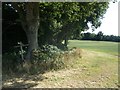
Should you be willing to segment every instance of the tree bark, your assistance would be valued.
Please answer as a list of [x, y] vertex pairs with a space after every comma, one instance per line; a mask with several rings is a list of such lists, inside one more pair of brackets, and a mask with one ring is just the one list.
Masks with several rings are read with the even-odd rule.
[[[34, 28], [35, 26], [34, 25], [30, 27], [33, 27], [34, 29], [31, 28], [31, 29], [28, 30], [28, 31], [26, 31], [27, 39], [28, 39], [28, 51], [27, 51], [26, 60], [31, 60], [31, 57], [32, 57], [32, 53], [31, 53], [32, 51], [38, 48], [38, 28]], [[37, 25], [36, 26], [37, 26]]]
[[28, 51], [26, 57], [27, 60], [31, 60], [32, 54], [31, 54], [33, 50], [37, 49], [38, 47], [38, 36], [39, 22], [39, 3], [33, 2], [35, 3], [30, 3], [30, 2], [26, 4], [26, 24], [27, 22], [26, 28], [24, 25], [26, 34], [27, 35], [28, 43], [29, 47], [28, 45]]
[[33, 2], [21, 3], [17, 3], [16, 2], [12, 3], [12, 4], [14, 8], [15, 9], [16, 9], [19, 15], [21, 22], [23, 28], [26, 33], [26, 34], [28, 41], [28, 49], [26, 57], [26, 60], [30, 60], [32, 55], [31, 54], [31, 53], [33, 50], [38, 48], [38, 36], [39, 22], [39, 2]]

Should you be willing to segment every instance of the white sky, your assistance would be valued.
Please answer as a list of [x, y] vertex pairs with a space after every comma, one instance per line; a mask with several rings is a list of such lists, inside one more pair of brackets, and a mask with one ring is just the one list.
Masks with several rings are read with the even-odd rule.
[[101, 31], [105, 34], [103, 35], [117, 35], [118, 37], [118, 2], [114, 3], [110, 2], [109, 7], [107, 10], [106, 14], [103, 16], [106, 17], [101, 20], [102, 22], [101, 26], [99, 28], [92, 32], [91, 27], [88, 31], [84, 31], [87, 32], [96, 33], [96, 34], [100, 31]]

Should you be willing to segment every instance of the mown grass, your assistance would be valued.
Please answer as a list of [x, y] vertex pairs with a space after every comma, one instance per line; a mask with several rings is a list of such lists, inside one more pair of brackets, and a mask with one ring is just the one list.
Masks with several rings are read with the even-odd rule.
[[[84, 58], [81, 59], [76, 61], [76, 63], [74, 63], [74, 67], [78, 67], [86, 69], [82, 72], [81, 76], [83, 80], [86, 79], [86, 80], [91, 82], [92, 79], [94, 81], [100, 85], [96, 87], [114, 87], [118, 85], [118, 54], [119, 56], [118, 49], [118, 44], [117, 42], [113, 42], [97, 41], [90, 41], [74, 40], [70, 40], [69, 43], [69, 48], [75, 47], [83, 49], [84, 53], [82, 53], [82, 57]], [[98, 80], [100, 80], [99, 83], [98, 82]], [[92, 86], [89, 84], [88, 84], [88, 85]]]
[[[87, 50], [82, 49], [82, 58], [78, 59], [76, 59], [70, 64], [68, 64], [72, 66], [70, 67], [62, 70], [55, 72], [57, 71], [49, 72], [44, 74], [45, 77], [47, 77], [49, 78], [45, 80], [42, 82], [38, 82], [41, 83], [42, 87], [45, 87], [45, 85], [43, 84], [47, 83], [48, 85], [47, 87], [60, 88], [58, 87], [66, 88], [64, 87], [72, 88], [70, 87], [77, 88], [117, 88], [118, 84], [118, 58], [117, 56], [106, 53], [93, 51]], [[38, 84], [37, 87], [40, 87], [40, 84]]]
[[[34, 87], [48, 87], [59, 88], [59, 87], [66, 88], [66, 87], [71, 88], [71, 87], [74, 88], [117, 88], [118, 86], [118, 49], [118, 43], [111, 42], [97, 41], [86, 41], [70, 40], [69, 43], [69, 48], [76, 47], [77, 47], [77, 49], [77, 50], [81, 50], [80, 51], [82, 55], [82, 58], [75, 59], [73, 58], [69, 64], [69, 67], [65, 69], [58, 71], [49, 72], [42, 75], [48, 78], [47, 79], [42, 81], [43, 82], [38, 82], [41, 83]], [[80, 49], [78, 49], [78, 48], [82, 48]], [[47, 83], [47, 86], [46, 85]]]
[[69, 48], [76, 47], [83, 49], [90, 50], [94, 51], [107, 53], [111, 54], [118, 55], [118, 42], [114, 42], [100, 41], [95, 41], [81, 40], [69, 40], [69, 47], [68, 45]]
[[[59, 70], [58, 71], [50, 71], [43, 74], [42, 74], [42, 77], [41, 77], [41, 74], [34, 75], [31, 77], [26, 76], [26, 77], [14, 77], [14, 78], [17, 78], [18, 80], [13, 81], [13, 83], [11, 85], [9, 85], [9, 80], [5, 81], [3, 84], [4, 87], [8, 87], [11, 86], [11, 87], [22, 87], [23, 84], [27, 86], [23, 86], [23, 87], [29, 87], [31, 83], [31, 87], [33, 87], [33, 88], [117, 88], [119, 84], [118, 84], [118, 43], [115, 43], [115, 42], [104, 42], [104, 41], [79, 41], [79, 40], [71, 40], [69, 42], [69, 48], [72, 48], [72, 47], [77, 47], [76, 51], [81, 53], [82, 58], [73, 58], [76, 57], [76, 55], [79, 56], [79, 54], [78, 53], [68, 54], [66, 53], [64, 57], [65, 58], [65, 60], [68, 60], [67, 63], [69, 66], [66, 68], [65, 69]], [[34, 77], [38, 77], [36, 81], [36, 78], [35, 78], [35, 80], [31, 80], [31, 78], [34, 79]], [[21, 81], [21, 83], [19, 82], [19, 80], [23, 79], [23, 81]], [[44, 77], [45, 79], [40, 79]], [[26, 77], [28, 77], [26, 81]], [[68, 61], [71, 61], [71, 62], [68, 62]], [[33, 86], [33, 84], [36, 84]], [[81, 49], [79, 49], [80, 47]], [[35, 82], [33, 83], [33, 81]], [[15, 83], [15, 86], [14, 83]]]

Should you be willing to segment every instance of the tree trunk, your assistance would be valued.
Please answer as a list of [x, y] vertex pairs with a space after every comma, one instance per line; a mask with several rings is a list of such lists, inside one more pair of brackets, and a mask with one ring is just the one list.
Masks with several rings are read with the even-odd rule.
[[38, 47], [38, 36], [39, 22], [39, 3], [37, 2], [31, 3], [33, 2], [30, 2], [26, 3], [26, 8], [25, 6], [26, 10], [26, 15], [25, 19], [26, 19], [24, 23], [24, 20], [22, 25], [26, 33], [26, 34], [28, 41], [28, 51], [26, 56], [26, 60], [31, 60], [32, 54], [31, 54], [33, 50], [37, 49]]
[[[38, 28], [33, 29], [35, 30], [32, 29], [27, 31], [26, 33], [28, 41], [28, 51], [26, 57], [27, 60], [30, 60], [32, 56], [32, 53], [31, 52], [36, 49], [38, 48]], [[34, 27], [36, 26], [32, 26], [30, 27]]]
[[19, 15], [21, 22], [23, 28], [26, 33], [27, 39], [28, 39], [28, 43], [29, 47], [28, 45], [28, 50], [26, 58], [28, 60], [32, 59], [31, 58], [31, 54], [32, 50], [37, 49], [38, 47], [38, 37], [37, 39], [38, 35], [39, 23], [39, 2], [33, 2], [21, 3], [13, 2], [12, 5], [14, 8], [15, 9], [16, 9]]
[[64, 44], [66, 48], [67, 47], [68, 41], [67, 35], [65, 38]]

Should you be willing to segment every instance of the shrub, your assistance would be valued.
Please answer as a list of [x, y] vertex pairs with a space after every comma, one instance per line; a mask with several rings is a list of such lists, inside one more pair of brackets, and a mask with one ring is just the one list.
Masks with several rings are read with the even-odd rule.
[[44, 45], [44, 46], [36, 50], [33, 50], [32, 52], [33, 56], [31, 61], [26, 61], [23, 63], [21, 63], [20, 59], [20, 55], [19, 53], [15, 54], [17, 53], [8, 53], [4, 54], [3, 61], [3, 69], [4, 69], [3, 71], [11, 72], [20, 73], [27, 73], [31, 74], [38, 73], [42, 73], [46, 71], [52, 70], [56, 70], [64, 68], [68, 66], [76, 60], [81, 57], [81, 51], [79, 49], [75, 48], [68, 51], [62, 51], [55, 46], [51, 45]]
[[61, 58], [61, 54], [64, 52], [62, 51], [55, 46], [51, 45], [44, 45], [43, 47], [36, 50], [33, 50], [32, 55], [33, 53], [33, 57], [32, 62], [33, 66], [36, 65], [34, 66], [38, 66], [41, 68], [39, 69], [40, 71], [53, 70], [53, 69], [56, 70], [64, 67], [64, 63], [62, 59]]

